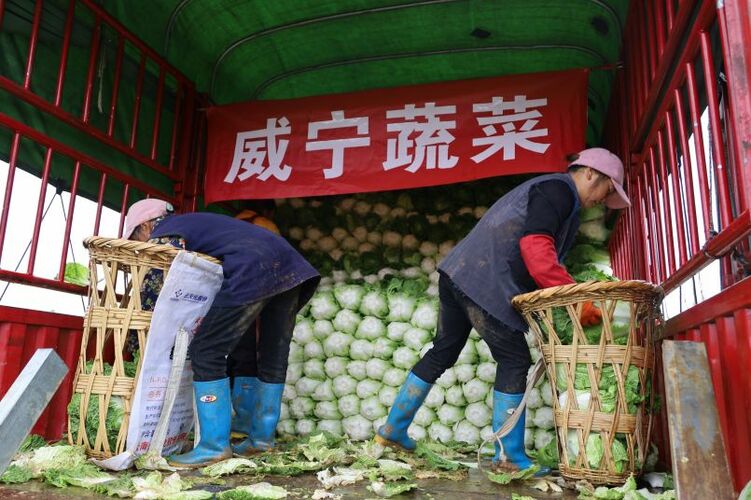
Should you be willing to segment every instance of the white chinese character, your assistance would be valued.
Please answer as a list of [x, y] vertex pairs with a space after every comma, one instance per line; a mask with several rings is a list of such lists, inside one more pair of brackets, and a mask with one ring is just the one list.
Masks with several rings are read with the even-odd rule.
[[[517, 95], [512, 102], [504, 102], [503, 97], [493, 97], [491, 102], [487, 103], [473, 104], [474, 113], [492, 113], [492, 116], [477, 117], [478, 123], [487, 137], [473, 139], [473, 146], [489, 146], [483, 151], [472, 158], [477, 164], [503, 149], [503, 160], [512, 160], [516, 158], [516, 146], [540, 154], [544, 153], [551, 144], [531, 142], [530, 138], [547, 137], [548, 133], [548, 128], [533, 130], [542, 114], [537, 110], [527, 111], [532, 108], [546, 106], [547, 98], [527, 100], [525, 95]], [[514, 122], [524, 122], [517, 132]], [[495, 125], [502, 124], [503, 131], [499, 133]], [[513, 111], [513, 114], [503, 114], [507, 111]]]
[[[412, 104], [408, 104], [401, 110], [391, 110], [386, 112], [387, 119], [402, 118], [404, 122], [392, 123], [387, 124], [387, 132], [398, 132], [398, 137], [387, 139], [387, 160], [383, 163], [384, 171], [408, 165], [407, 171], [414, 173], [425, 163], [427, 169], [447, 169], [452, 168], [458, 163], [458, 157], [449, 155], [449, 144], [456, 138], [447, 130], [457, 128], [454, 120], [441, 121], [437, 115], [456, 114], [456, 106], [437, 106], [431, 102], [427, 102], [423, 108], [419, 108]], [[414, 121], [418, 117], [425, 117], [425, 121], [420, 122]], [[413, 139], [409, 137], [413, 134], [420, 134]]]
[[[243, 181], [257, 174], [259, 180], [264, 181], [273, 176], [282, 181], [286, 181], [290, 176], [292, 168], [286, 164], [282, 166], [289, 139], [278, 139], [277, 136], [291, 134], [291, 128], [286, 117], [280, 117], [277, 122], [277, 118], [269, 118], [265, 129], [241, 132], [237, 134], [234, 156], [231, 168], [223, 181], [230, 184], [237, 179]], [[268, 166], [264, 166], [264, 161], [268, 155]]]
[[306, 151], [332, 150], [332, 162], [331, 167], [323, 170], [324, 176], [327, 179], [339, 177], [343, 174], [344, 156], [344, 148], [370, 146], [370, 138], [367, 136], [368, 132], [368, 117], [344, 118], [344, 111], [339, 110], [331, 112], [332, 119], [323, 121], [311, 122], [308, 128], [308, 139], [318, 139], [319, 131], [324, 130], [352, 127], [356, 127], [356, 131], [357, 135], [366, 137], [358, 137], [354, 138], [313, 141], [306, 143]]

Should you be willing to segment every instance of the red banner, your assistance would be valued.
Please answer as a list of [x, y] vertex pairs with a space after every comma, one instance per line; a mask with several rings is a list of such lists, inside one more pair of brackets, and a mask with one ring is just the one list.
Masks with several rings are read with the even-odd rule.
[[281, 198], [377, 191], [446, 184], [508, 174], [562, 171], [565, 166], [565, 155], [583, 149], [585, 139], [588, 73], [586, 69], [451, 82], [285, 100], [255, 101], [209, 108], [208, 113], [208, 135], [205, 198], [208, 203], [225, 200]]

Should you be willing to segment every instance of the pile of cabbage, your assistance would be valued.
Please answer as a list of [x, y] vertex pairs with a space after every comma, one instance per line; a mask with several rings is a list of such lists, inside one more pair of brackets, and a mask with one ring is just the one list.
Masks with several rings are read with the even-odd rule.
[[[324, 276], [316, 295], [300, 313], [291, 344], [288, 373], [278, 431], [283, 434], [304, 435], [323, 430], [355, 440], [369, 440], [383, 422], [409, 370], [431, 346], [437, 321], [437, 264], [474, 225], [492, 203], [514, 185], [509, 183], [474, 189], [436, 188], [419, 193], [396, 192], [346, 197], [288, 200], [279, 204], [276, 219], [283, 233]], [[478, 445], [492, 434], [492, 397], [496, 365], [485, 342], [473, 331], [455, 366], [437, 381], [408, 431], [413, 438]], [[566, 263], [576, 280], [612, 279], [608, 253], [604, 246], [608, 236], [602, 208], [584, 211], [578, 240]], [[540, 380], [529, 402], [526, 419], [525, 446], [534, 454], [540, 455], [551, 465], [557, 465], [558, 455], [554, 429], [552, 390], [547, 379]], [[527, 337], [533, 361], [541, 357], [531, 333]]]

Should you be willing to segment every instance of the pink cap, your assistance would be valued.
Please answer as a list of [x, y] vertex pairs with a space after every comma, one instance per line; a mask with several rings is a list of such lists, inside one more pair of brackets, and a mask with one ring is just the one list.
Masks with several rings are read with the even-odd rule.
[[151, 198], [137, 201], [130, 207], [126, 216], [126, 228], [123, 237], [129, 239], [135, 230], [140, 224], [165, 215], [170, 212], [174, 211], [172, 204], [163, 200]]
[[578, 153], [578, 158], [570, 163], [569, 167], [576, 165], [585, 166], [589, 167], [611, 178], [614, 188], [614, 192], [607, 197], [604, 204], [609, 208], [614, 209], [619, 209], [626, 208], [631, 206], [629, 199], [623, 188], [624, 174], [624, 169], [621, 160], [614, 154], [603, 148], [589, 148]]

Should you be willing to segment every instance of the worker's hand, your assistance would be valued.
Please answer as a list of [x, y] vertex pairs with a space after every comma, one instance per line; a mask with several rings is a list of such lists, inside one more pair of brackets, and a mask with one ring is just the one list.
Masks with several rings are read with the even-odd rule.
[[580, 322], [583, 327], [593, 326], [601, 324], [602, 320], [602, 314], [599, 308], [594, 305], [592, 301], [584, 302], [582, 308], [580, 315]]

